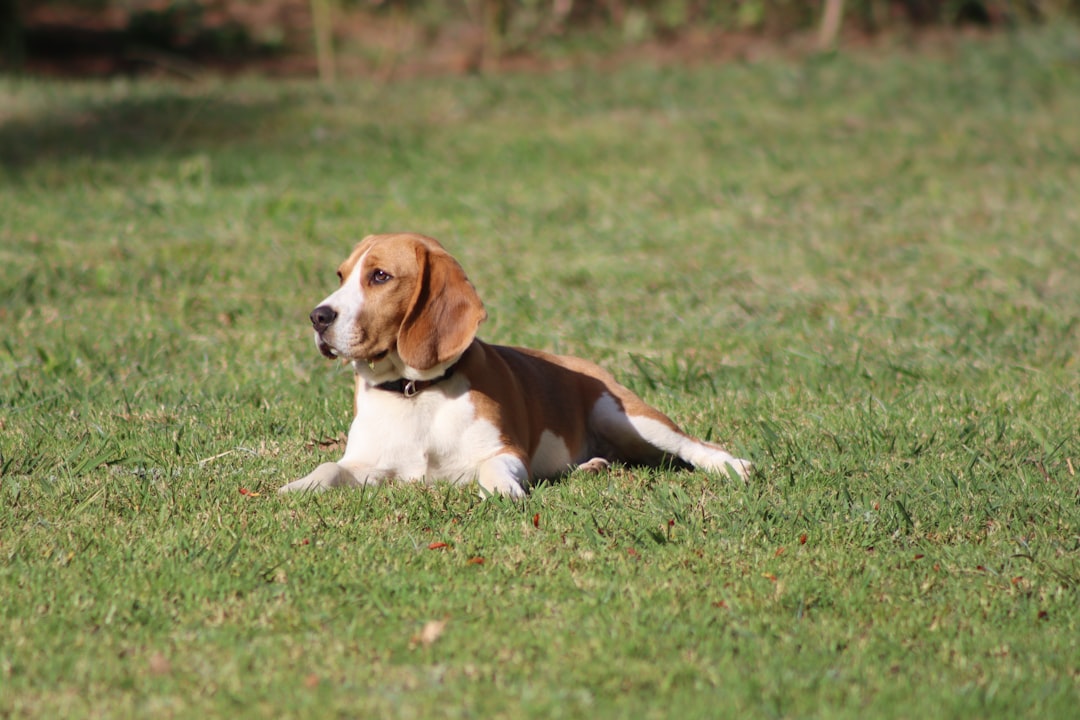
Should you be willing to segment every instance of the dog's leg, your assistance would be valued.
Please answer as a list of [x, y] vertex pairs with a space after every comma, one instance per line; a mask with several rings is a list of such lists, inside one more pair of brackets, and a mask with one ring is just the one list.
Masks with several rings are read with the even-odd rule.
[[503, 452], [488, 459], [481, 463], [478, 469], [477, 479], [481, 488], [481, 496], [497, 494], [504, 495], [517, 499], [524, 497], [524, 488], [528, 485], [529, 477], [529, 472], [524, 462], [517, 456], [508, 452]]
[[628, 415], [628, 420], [640, 436], [652, 445], [676, 457], [698, 469], [727, 474], [730, 468], [743, 480], [747, 479], [753, 466], [747, 461], [735, 457], [718, 446], [692, 437], [669, 427], [664, 423], [649, 417]]
[[312, 472], [303, 478], [289, 483], [280, 488], [277, 492], [282, 493], [302, 491], [323, 491], [337, 487], [357, 486], [363, 484], [352, 472], [336, 462], [327, 462], [321, 464]]
[[[626, 391], [628, 396], [621, 405], [612, 395], [603, 395], [591, 410], [590, 421], [603, 439], [612, 445], [619, 458], [630, 462], [642, 462], [655, 465], [663, 462], [665, 456], [678, 459], [698, 469], [727, 474], [729, 466], [744, 481], [750, 474], [752, 467], [749, 462], [735, 457], [716, 445], [689, 436], [682, 432], [665, 416]], [[638, 413], [630, 414], [622, 408], [631, 400]]]

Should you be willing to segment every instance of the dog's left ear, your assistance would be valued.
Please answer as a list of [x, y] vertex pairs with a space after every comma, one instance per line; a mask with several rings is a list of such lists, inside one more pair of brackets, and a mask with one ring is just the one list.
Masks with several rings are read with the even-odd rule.
[[474, 339], [479, 325], [488, 316], [481, 300], [459, 264], [447, 252], [418, 245], [416, 250], [419, 269], [417, 286], [399, 331], [397, 349], [403, 361], [409, 366], [422, 371], [451, 360], [465, 351]]

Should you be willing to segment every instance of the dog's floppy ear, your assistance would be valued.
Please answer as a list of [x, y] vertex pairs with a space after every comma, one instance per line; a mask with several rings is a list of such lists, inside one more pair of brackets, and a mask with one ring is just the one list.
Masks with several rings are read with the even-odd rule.
[[463, 353], [473, 340], [479, 325], [488, 316], [481, 301], [459, 264], [445, 251], [418, 245], [416, 250], [419, 269], [417, 286], [399, 331], [397, 349], [403, 361], [409, 366], [421, 371], [430, 369]]

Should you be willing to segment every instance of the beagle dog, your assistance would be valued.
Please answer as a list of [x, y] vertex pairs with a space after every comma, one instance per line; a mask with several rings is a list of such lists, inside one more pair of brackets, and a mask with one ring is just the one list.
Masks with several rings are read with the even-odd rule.
[[391, 479], [406, 481], [445, 479], [460, 483], [478, 481], [482, 495], [499, 494], [519, 499], [534, 480], [555, 478], [576, 469], [598, 472], [614, 461], [655, 467], [666, 463], [747, 477], [751, 465], [711, 443], [691, 437], [594, 363], [528, 349], [490, 345], [476, 338], [477, 328], [488, 314], [460, 265], [435, 239], [417, 234], [385, 234], [365, 237], [337, 270], [340, 286], [310, 313], [317, 347], [325, 357], [350, 360], [355, 374], [354, 416], [342, 459], [321, 464], [310, 474], [280, 488], [280, 493], [377, 483]]

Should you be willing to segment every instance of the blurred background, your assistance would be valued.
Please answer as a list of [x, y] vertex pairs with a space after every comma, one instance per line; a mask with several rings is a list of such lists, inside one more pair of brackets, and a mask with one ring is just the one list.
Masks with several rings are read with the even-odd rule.
[[5, 71], [38, 75], [105, 76], [120, 74], [162, 74], [184, 77], [206, 72], [256, 72], [284, 76], [319, 76], [327, 82], [349, 75], [403, 76], [558, 68], [598, 56], [615, 62], [626, 53], [672, 62], [753, 60], [765, 54], [800, 54], [873, 43], [915, 45], [938, 42], [945, 36], [1006, 31], [1016, 27], [1080, 16], [1080, 0], [0, 0], [0, 65]]

